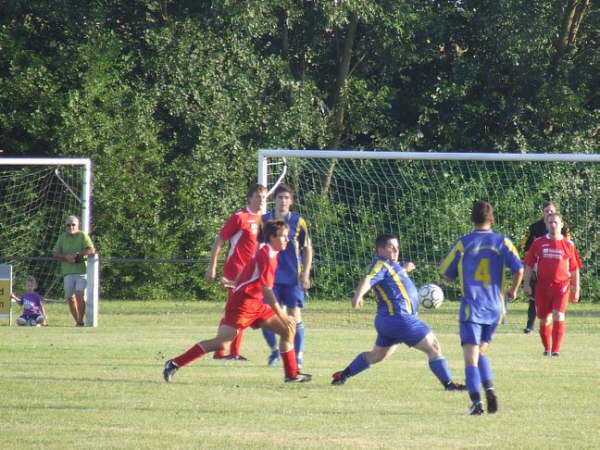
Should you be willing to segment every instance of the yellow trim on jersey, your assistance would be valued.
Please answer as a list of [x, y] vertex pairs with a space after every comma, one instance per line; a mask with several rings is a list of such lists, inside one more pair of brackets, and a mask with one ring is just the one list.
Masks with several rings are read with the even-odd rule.
[[456, 244], [451, 250], [446, 257], [442, 262], [438, 271], [443, 275], [446, 271], [454, 259], [457, 252], [461, 253], [460, 254], [457, 270], [461, 288], [461, 291], [464, 295], [463, 277], [463, 273], [462, 266], [464, 255], [464, 247], [463, 242], [459, 240]]
[[504, 239], [504, 243], [509, 250], [510, 251], [519, 259], [520, 259], [520, 257], [517, 249], [514, 245], [511, 240], [505, 237]]
[[[391, 265], [383, 261], [378, 261], [373, 267], [371, 271], [365, 278], [369, 281], [380, 271], [382, 267], [385, 267], [391, 275], [396, 285], [400, 291], [404, 299], [406, 309], [408, 313], [412, 314], [412, 304], [407, 291], [398, 274]], [[382, 300], [387, 304], [390, 315], [394, 315], [392, 302], [381, 287], [377, 285], [375, 288], [381, 295]]]

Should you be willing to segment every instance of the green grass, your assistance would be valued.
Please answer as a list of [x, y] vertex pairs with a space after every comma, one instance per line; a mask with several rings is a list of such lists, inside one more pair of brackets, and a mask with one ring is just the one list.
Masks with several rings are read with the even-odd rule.
[[[526, 303], [514, 304], [507, 324], [498, 331], [490, 351], [501, 411], [494, 416], [466, 417], [469, 401], [466, 393], [444, 392], [428, 369], [423, 353], [401, 346], [392, 357], [351, 380], [345, 386], [330, 386], [330, 373], [346, 366], [358, 352], [370, 349], [375, 335], [372, 327], [373, 303], [361, 311], [352, 311], [347, 303], [310, 302], [304, 313], [307, 330], [306, 371], [315, 375], [311, 384], [284, 385], [282, 369], [266, 367], [267, 350], [260, 332], [248, 330], [242, 349], [249, 362], [215, 361], [207, 357], [177, 372], [173, 384], [166, 384], [161, 376], [163, 361], [184, 351], [196, 341], [213, 336], [222, 311], [222, 304], [205, 302], [103, 302], [98, 329], [72, 327], [65, 305], [50, 305], [51, 326], [42, 328], [0, 326], [0, 400], [1, 448], [431, 448], [600, 448], [598, 425], [600, 414], [599, 306], [590, 304], [572, 306], [567, 316], [567, 334], [560, 358], [543, 358], [538, 335], [522, 335]], [[456, 303], [446, 302], [440, 310], [422, 312], [422, 317], [435, 329], [458, 382], [464, 380], [462, 358], [456, 331]]]

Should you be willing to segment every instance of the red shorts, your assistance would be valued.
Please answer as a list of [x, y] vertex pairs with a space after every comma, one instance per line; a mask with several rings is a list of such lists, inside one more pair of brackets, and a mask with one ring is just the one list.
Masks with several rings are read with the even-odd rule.
[[543, 319], [547, 318], [552, 312], [554, 310], [564, 313], [567, 309], [570, 287], [569, 281], [557, 283], [549, 283], [551, 284], [542, 283], [538, 280], [536, 284], [535, 295], [536, 314], [538, 318]]
[[260, 328], [261, 323], [269, 319], [275, 315], [275, 313], [270, 306], [263, 303], [259, 300], [250, 300], [238, 303], [230, 300], [227, 304], [225, 310], [225, 316], [221, 322], [221, 324], [225, 324], [238, 329], [244, 329], [248, 327], [256, 328]]

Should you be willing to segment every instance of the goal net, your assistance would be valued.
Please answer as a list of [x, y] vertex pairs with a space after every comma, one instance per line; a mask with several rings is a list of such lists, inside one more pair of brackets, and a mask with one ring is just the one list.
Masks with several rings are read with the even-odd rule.
[[[314, 291], [320, 298], [347, 299], [363, 274], [374, 253], [374, 238], [382, 232], [394, 232], [400, 236], [401, 260], [415, 262], [418, 269], [413, 275], [417, 285], [432, 282], [442, 283], [437, 272], [437, 266], [456, 238], [470, 230], [469, 214], [473, 201], [483, 198], [494, 205], [496, 221], [494, 229], [512, 239], [518, 247], [529, 225], [540, 218], [543, 202], [549, 200], [556, 202], [570, 229], [585, 265], [582, 275], [582, 299], [591, 300], [597, 296], [599, 231], [598, 223], [600, 180], [600, 155], [455, 153], [358, 151], [261, 150], [259, 154], [259, 180], [270, 188], [281, 178], [296, 191], [295, 209], [307, 219], [315, 249], [314, 276]], [[449, 299], [458, 299], [458, 288], [454, 284], [444, 286]]]
[[[63, 299], [63, 285], [58, 262], [52, 258], [52, 249], [60, 232], [64, 231], [64, 220], [69, 215], [77, 215], [80, 219], [81, 230], [90, 232], [90, 204], [91, 162], [87, 159], [49, 158], [0, 158], [0, 237], [2, 244], [0, 252], [0, 263], [12, 265], [14, 275], [13, 280], [13, 290], [19, 293], [23, 292], [24, 280], [27, 275], [33, 275], [38, 282], [38, 290], [46, 298]], [[93, 277], [88, 283], [88, 305], [92, 301], [97, 302], [97, 277]], [[87, 322], [90, 326], [94, 322], [93, 315], [97, 313], [97, 308], [92, 307]], [[92, 258], [91, 264], [95, 266], [96, 258]]]

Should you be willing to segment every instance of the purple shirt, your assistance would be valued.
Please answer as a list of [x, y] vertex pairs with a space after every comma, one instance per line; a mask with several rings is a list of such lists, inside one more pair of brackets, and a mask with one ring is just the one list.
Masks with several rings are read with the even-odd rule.
[[32, 292], [30, 293], [25, 293], [21, 296], [20, 303], [22, 304], [24, 312], [31, 312], [41, 314], [42, 299], [41, 295], [36, 292]]

